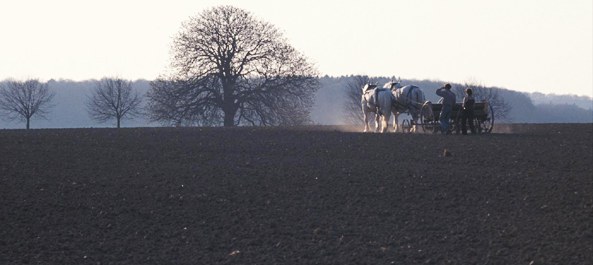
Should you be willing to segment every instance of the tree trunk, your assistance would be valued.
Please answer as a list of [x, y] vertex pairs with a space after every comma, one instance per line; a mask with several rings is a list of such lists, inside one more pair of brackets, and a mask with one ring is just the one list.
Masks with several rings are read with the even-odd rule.
[[237, 109], [234, 104], [234, 83], [227, 81], [223, 81], [223, 90], [224, 96], [223, 101], [224, 123], [224, 127], [231, 127], [235, 126], [234, 119]]
[[120, 128], [120, 124], [121, 118], [118, 117], [117, 120], [117, 128]]
[[235, 126], [234, 120], [235, 112], [233, 110], [225, 108], [224, 113], [224, 127], [231, 127]]
[[26, 128], [27, 130], [30, 129], [30, 117], [27, 117], [26, 120]]

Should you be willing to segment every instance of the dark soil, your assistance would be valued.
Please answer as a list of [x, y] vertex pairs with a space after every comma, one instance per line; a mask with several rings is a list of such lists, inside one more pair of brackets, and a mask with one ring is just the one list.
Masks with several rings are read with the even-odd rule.
[[0, 264], [580, 264], [593, 264], [593, 124], [553, 124], [549, 125], [507, 125], [503, 133], [473, 136], [418, 134], [367, 134], [347, 132], [332, 127], [282, 128], [161, 128], [122, 129], [0, 130]]

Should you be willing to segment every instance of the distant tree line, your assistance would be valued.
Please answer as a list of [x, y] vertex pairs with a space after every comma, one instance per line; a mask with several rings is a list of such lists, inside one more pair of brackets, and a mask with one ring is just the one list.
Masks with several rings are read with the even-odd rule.
[[529, 96], [532, 100], [534, 104], [539, 105], [572, 105], [588, 110], [593, 110], [593, 101], [591, 97], [585, 96], [570, 95], [548, 94], [544, 94], [539, 92], [529, 93]]
[[[74, 81], [64, 80], [50, 80], [44, 83], [53, 96], [42, 116], [31, 115], [31, 127], [56, 128], [95, 127], [111, 123], [114, 127], [118, 126], [115, 118], [103, 122], [93, 119], [89, 111], [88, 103], [101, 80]], [[566, 99], [560, 98], [558, 101], [554, 95], [547, 95], [548, 99], [545, 104], [536, 104], [531, 98], [532, 94], [519, 92], [500, 88], [492, 88], [498, 90], [499, 96], [505, 99], [505, 102], [511, 106], [510, 111], [504, 120], [497, 120], [496, 122], [544, 123], [557, 122], [593, 122], [593, 111], [572, 103], [564, 103]], [[313, 124], [360, 124], [344, 108], [348, 95], [346, 91], [354, 76], [347, 76], [335, 77], [326, 76], [317, 78], [321, 88], [314, 94], [313, 104], [310, 110], [310, 119]], [[147, 101], [146, 94], [152, 89], [150, 80], [126, 80], [130, 83], [132, 89], [142, 100], [137, 109], [139, 113], [134, 116], [123, 116], [121, 126], [134, 127], [160, 126], [177, 125], [172, 123], [167, 124], [151, 121], [146, 109]], [[444, 81], [402, 79], [403, 84], [413, 84], [419, 86], [425, 93], [429, 101], [436, 102], [439, 98], [434, 94], [434, 90], [443, 85]], [[11, 120], [5, 110], [0, 110], [0, 128], [18, 128], [14, 122], [21, 121], [26, 125], [26, 121], [13, 115]], [[361, 115], [359, 97], [353, 97], [351, 106], [353, 106], [352, 113], [356, 115]], [[372, 82], [377, 82], [381, 84], [391, 79], [391, 77], [371, 78]], [[6, 88], [8, 80], [0, 83], [0, 89]], [[587, 106], [586, 100], [581, 97], [583, 104]], [[589, 105], [593, 104], [593, 99], [589, 98]], [[180, 124], [183, 125], [194, 126], [198, 124]], [[461, 87], [465, 84], [454, 84]], [[2, 119], [8, 122], [3, 124]], [[560, 97], [565, 97], [564, 95], [556, 95]]]

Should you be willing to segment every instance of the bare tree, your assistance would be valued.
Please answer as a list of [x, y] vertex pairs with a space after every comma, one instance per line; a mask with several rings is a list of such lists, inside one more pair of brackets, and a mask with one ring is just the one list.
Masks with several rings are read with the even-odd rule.
[[370, 80], [368, 76], [355, 75], [351, 77], [349, 81], [347, 82], [345, 87], [346, 91], [346, 100], [344, 104], [344, 108], [346, 119], [349, 123], [358, 125], [364, 123], [364, 118], [362, 112], [361, 105], [362, 89], [364, 85], [369, 83]]
[[500, 90], [496, 88], [492, 88], [486, 87], [480, 83], [474, 80], [468, 80], [461, 86], [455, 86], [453, 91], [457, 96], [457, 98], [462, 99], [465, 95], [465, 89], [471, 88], [476, 102], [486, 101], [491, 106], [494, 113], [494, 118], [497, 120], [505, 120], [510, 112], [512, 107], [505, 100], [500, 94]]
[[140, 106], [142, 99], [138, 93], [132, 89], [132, 85], [131, 81], [127, 81], [120, 78], [104, 78], [98, 82], [90, 97], [87, 99], [87, 109], [92, 119], [101, 122], [105, 122], [109, 120], [115, 119], [117, 124], [117, 128], [120, 128], [121, 120], [124, 118], [132, 118], [140, 115]]
[[9, 80], [3, 83], [0, 89], [0, 111], [7, 120], [16, 120], [18, 119], [26, 121], [26, 129], [30, 129], [30, 121], [33, 116], [44, 118], [48, 111], [48, 109], [52, 107], [51, 102], [56, 94], [49, 90], [47, 83], [42, 83], [35, 79], [31, 79], [24, 81]]
[[231, 6], [220, 6], [208, 10], [184, 23], [173, 44], [172, 74], [152, 82], [152, 88], [147, 95], [149, 99], [148, 109], [152, 121], [177, 125], [189, 124], [234, 126], [239, 124], [262, 125], [294, 125], [309, 122], [309, 110], [312, 105], [315, 92], [319, 86], [314, 67], [298, 52], [293, 48], [273, 25], [256, 19], [248, 12]]

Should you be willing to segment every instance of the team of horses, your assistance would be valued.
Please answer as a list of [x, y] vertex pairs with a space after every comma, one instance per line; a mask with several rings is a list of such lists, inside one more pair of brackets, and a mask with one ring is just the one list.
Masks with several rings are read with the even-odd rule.
[[371, 113], [374, 113], [376, 125], [375, 132], [387, 132], [390, 119], [392, 114], [394, 115], [393, 128], [394, 133], [398, 131], [398, 119], [400, 114], [406, 113], [411, 116], [410, 125], [410, 131], [415, 133], [418, 129], [417, 126], [422, 115], [424, 117], [432, 115], [432, 107], [430, 102], [426, 100], [425, 95], [419, 87], [412, 85], [401, 86], [401, 81], [389, 81], [381, 89], [377, 85], [367, 84], [362, 88], [362, 95], [361, 102], [365, 125], [364, 132], [368, 132], [370, 128], [369, 125]]

